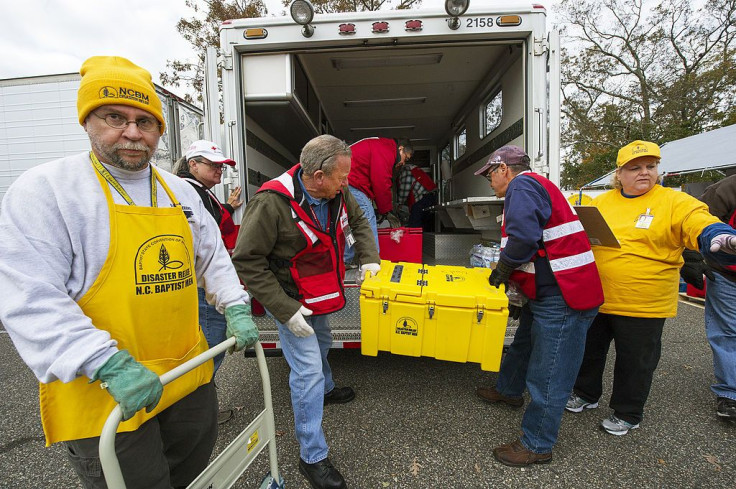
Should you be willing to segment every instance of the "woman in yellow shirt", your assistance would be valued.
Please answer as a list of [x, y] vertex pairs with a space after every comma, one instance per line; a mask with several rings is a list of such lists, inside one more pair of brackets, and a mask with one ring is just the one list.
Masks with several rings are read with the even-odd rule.
[[736, 232], [710, 214], [705, 204], [686, 194], [659, 185], [658, 165], [660, 160], [660, 149], [654, 142], [634, 141], [619, 150], [614, 178], [614, 189], [595, 198], [591, 203], [599, 209], [619, 241], [621, 248], [597, 246], [593, 248], [603, 287], [605, 301], [587, 334], [585, 354], [572, 394], [566, 406], [567, 411], [576, 412], [597, 407], [602, 391], [602, 378], [610, 342], [615, 341], [616, 353], [613, 388], [609, 405], [614, 413], [600, 424], [609, 434], [624, 435], [631, 429], [638, 428], [661, 352], [661, 339], [665, 318], [676, 316], [681, 258], [684, 248], [695, 249], [717, 261], [734, 260], [729, 254], [736, 254]]

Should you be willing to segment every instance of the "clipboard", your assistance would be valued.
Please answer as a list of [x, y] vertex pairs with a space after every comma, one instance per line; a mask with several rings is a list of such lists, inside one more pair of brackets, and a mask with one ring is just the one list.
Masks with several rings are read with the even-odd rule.
[[622, 247], [618, 241], [597, 207], [591, 206], [573, 206], [589, 239], [591, 245], [605, 246], [609, 247], [618, 248]]

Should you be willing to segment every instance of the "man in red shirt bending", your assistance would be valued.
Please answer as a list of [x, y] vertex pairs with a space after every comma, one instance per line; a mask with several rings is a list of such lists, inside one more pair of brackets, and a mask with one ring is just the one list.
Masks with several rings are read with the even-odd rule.
[[[413, 156], [413, 149], [407, 139], [396, 140], [387, 138], [372, 137], [361, 140], [351, 145], [352, 156], [351, 169], [349, 176], [349, 190], [358, 202], [371, 227], [378, 247], [377, 220], [377, 214], [382, 216], [392, 212], [393, 207], [392, 196], [392, 179], [394, 167], [400, 167]], [[345, 264], [353, 263], [354, 251], [348, 235], [344, 257]], [[376, 209], [372, 206], [374, 201]]]

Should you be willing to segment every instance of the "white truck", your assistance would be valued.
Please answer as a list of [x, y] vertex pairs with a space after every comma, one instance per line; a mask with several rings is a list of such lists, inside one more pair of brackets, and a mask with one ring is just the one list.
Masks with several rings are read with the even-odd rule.
[[[246, 201], [265, 182], [294, 165], [306, 141], [326, 132], [351, 143], [368, 136], [411, 139], [416, 152], [411, 162], [426, 168], [440, 185], [440, 202], [436, 209], [436, 232], [423, 234], [423, 257], [426, 262], [460, 265], [468, 263], [468, 252], [474, 243], [499, 240], [502, 200], [492, 197], [487, 181], [472, 175], [494, 150], [508, 143], [526, 148], [535, 171], [559, 182], [559, 36], [546, 28], [546, 11], [542, 5], [529, 3], [483, 2], [468, 2], [448, 0], [445, 11], [435, 9], [378, 11], [310, 16], [308, 2], [298, 0], [291, 5], [292, 16], [228, 20], [221, 25], [219, 50], [211, 49], [207, 60], [206, 131], [237, 163], [239, 183], [246, 191]], [[361, 346], [357, 289], [348, 290], [348, 305], [331, 319], [336, 348]], [[266, 348], [279, 348], [277, 331], [271, 321], [260, 320], [261, 338]], [[217, 96], [217, 68], [221, 70], [222, 114]]]
[[[0, 80], [0, 202], [11, 183], [24, 171], [41, 163], [89, 150], [89, 138], [78, 122], [76, 100], [81, 77], [78, 73], [5, 79]], [[170, 172], [175, 161], [192, 142], [202, 137], [203, 123], [203, 111], [156, 84], [157, 94], [161, 100], [167, 128], [160, 140], [153, 162]]]

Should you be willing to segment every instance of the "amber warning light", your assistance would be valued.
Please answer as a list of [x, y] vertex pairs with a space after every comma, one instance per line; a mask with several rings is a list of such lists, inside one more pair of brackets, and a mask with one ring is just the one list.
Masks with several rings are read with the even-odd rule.
[[266, 29], [262, 28], [249, 28], [245, 30], [244, 35], [245, 39], [263, 39], [267, 37], [268, 33]]
[[521, 24], [521, 17], [516, 15], [504, 15], [506, 16], [501, 16], [497, 18], [496, 24], [499, 26], [517, 26]]

